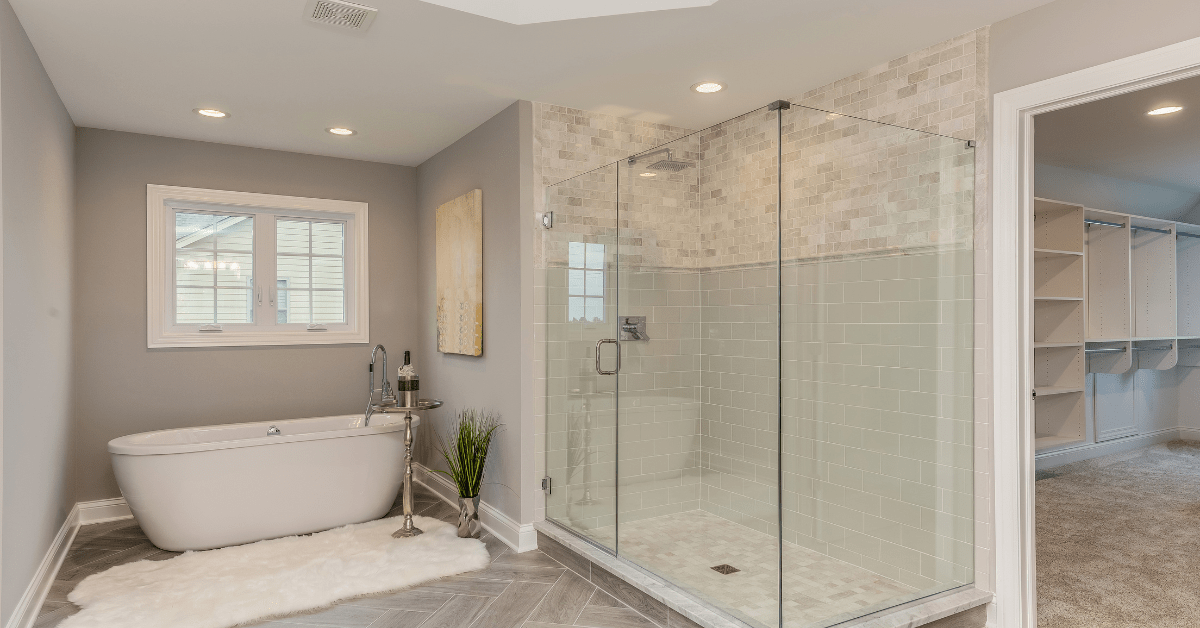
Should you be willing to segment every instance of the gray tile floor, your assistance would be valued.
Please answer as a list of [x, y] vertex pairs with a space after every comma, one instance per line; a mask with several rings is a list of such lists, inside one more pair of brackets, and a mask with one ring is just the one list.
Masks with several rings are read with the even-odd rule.
[[[329, 628], [559, 628], [569, 626], [596, 628], [657, 628], [655, 623], [540, 551], [517, 554], [486, 532], [482, 537], [492, 556], [492, 563], [485, 569], [435, 581], [389, 595], [356, 599], [322, 611], [261, 623], [256, 626], [275, 628], [325, 627]], [[75, 539], [35, 623], [35, 628], [50, 628], [80, 610], [66, 598], [77, 583], [89, 575], [120, 564], [142, 560], [166, 560], [177, 554], [153, 547], [132, 518], [127, 520], [84, 526]], [[454, 522], [458, 511], [417, 484], [413, 501], [417, 514]], [[399, 514], [398, 504], [388, 516]]]

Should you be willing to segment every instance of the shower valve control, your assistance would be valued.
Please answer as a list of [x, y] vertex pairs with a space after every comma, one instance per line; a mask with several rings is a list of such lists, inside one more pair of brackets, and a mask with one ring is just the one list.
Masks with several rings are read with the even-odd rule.
[[649, 340], [646, 330], [646, 316], [621, 316], [619, 322], [620, 327], [619, 331], [620, 333], [619, 339], [622, 341], [642, 341]]

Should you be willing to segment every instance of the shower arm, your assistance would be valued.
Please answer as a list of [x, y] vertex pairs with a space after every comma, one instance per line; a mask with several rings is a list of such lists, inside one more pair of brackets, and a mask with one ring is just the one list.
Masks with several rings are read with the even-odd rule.
[[668, 162], [671, 158], [671, 148], [661, 148], [645, 153], [644, 153], [629, 157], [627, 162], [630, 166], [634, 165], [639, 161], [648, 157], [666, 152]]

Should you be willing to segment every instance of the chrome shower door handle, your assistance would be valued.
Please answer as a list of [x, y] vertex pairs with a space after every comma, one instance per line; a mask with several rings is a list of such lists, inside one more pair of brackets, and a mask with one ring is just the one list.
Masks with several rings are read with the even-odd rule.
[[[601, 375], [616, 375], [620, 369], [621, 359], [619, 342], [615, 339], [603, 339], [596, 342], [595, 368], [597, 373]], [[607, 343], [610, 343], [617, 346], [616, 361], [616, 368], [611, 371], [603, 370], [601, 366], [601, 346]]]

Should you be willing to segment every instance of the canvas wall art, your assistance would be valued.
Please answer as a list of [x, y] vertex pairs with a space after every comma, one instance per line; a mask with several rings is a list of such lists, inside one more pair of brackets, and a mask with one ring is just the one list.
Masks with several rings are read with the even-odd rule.
[[482, 190], [476, 189], [437, 207], [436, 214], [437, 339], [439, 351], [444, 353], [482, 356], [483, 306], [483, 258]]

